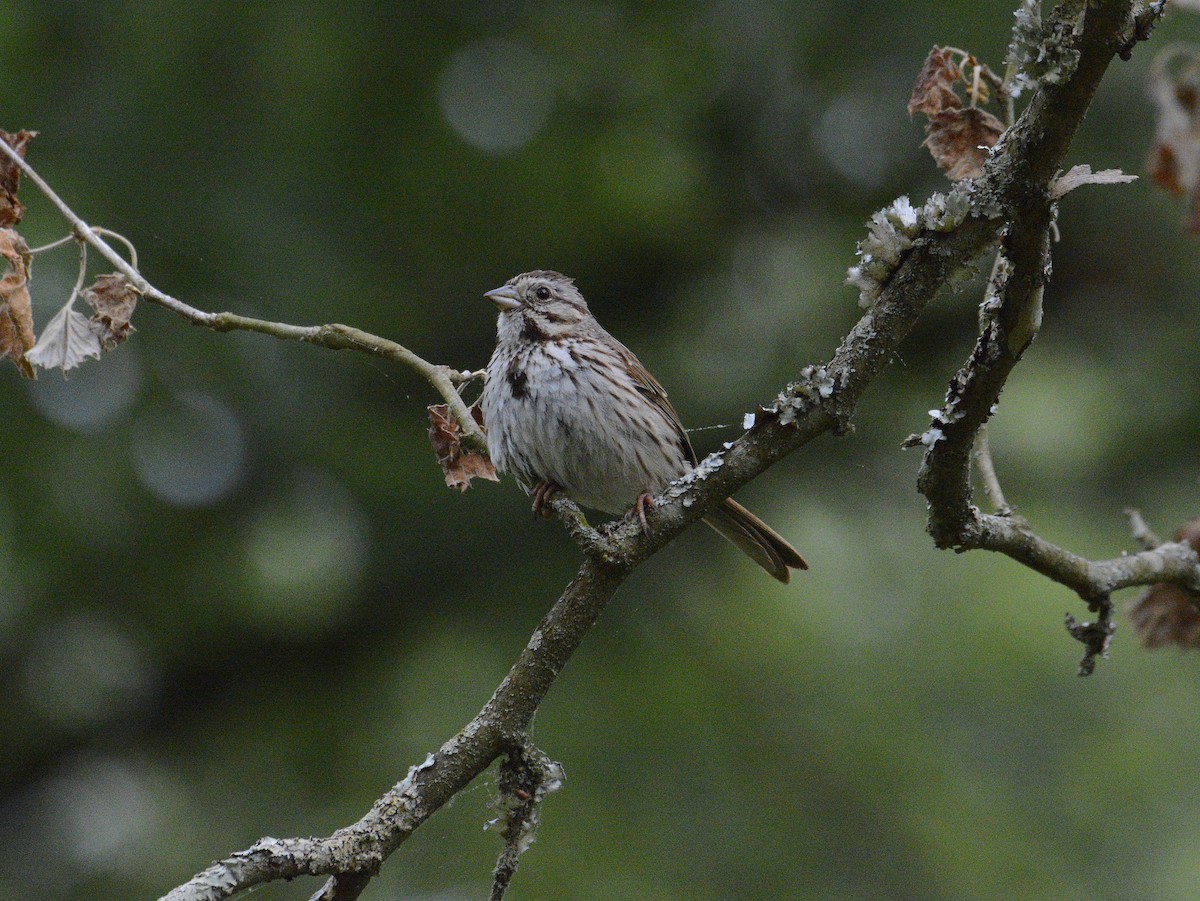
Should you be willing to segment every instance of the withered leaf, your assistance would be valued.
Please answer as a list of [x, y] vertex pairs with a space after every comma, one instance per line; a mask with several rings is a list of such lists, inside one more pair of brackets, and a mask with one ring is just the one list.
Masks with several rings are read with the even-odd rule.
[[82, 292], [83, 299], [96, 312], [91, 321], [95, 324], [100, 342], [104, 350], [111, 350], [118, 344], [126, 340], [133, 329], [130, 320], [140, 293], [124, 274], [117, 273], [98, 276], [94, 284]]
[[955, 181], [980, 176], [990, 148], [995, 145], [1005, 128], [1000, 120], [989, 112], [976, 108], [946, 109], [931, 117], [926, 127], [927, 137], [924, 143], [938, 165], [950, 180]]
[[976, 76], [971, 79], [970, 95], [973, 103], [967, 108], [955, 89], [958, 82], [967, 80], [962, 69], [955, 61], [963, 52], [935, 46], [930, 52], [917, 78], [908, 106], [910, 117], [920, 112], [927, 117], [925, 146], [948, 178], [953, 181], [976, 177], [980, 174], [989, 149], [995, 145], [1004, 129], [1002, 122], [991, 113], [979, 108], [977, 104], [986, 102], [989, 96], [982, 76], [992, 77], [989, 69], [968, 56], [967, 62]]
[[[499, 481], [491, 461], [485, 456], [464, 448], [461, 442], [462, 434], [458, 423], [445, 404], [428, 406], [430, 421], [429, 437], [437, 459], [443, 470], [447, 486], [464, 491], [468, 489], [473, 478], [481, 478], [493, 481]], [[471, 407], [472, 415], [482, 426], [482, 414], [478, 407]]]
[[[1200, 649], [1200, 610], [1197, 606], [1198, 598], [1177, 586], [1165, 583], [1157, 583], [1146, 590], [1126, 608], [1126, 612], [1131, 624], [1145, 647], [1154, 649], [1173, 645], [1186, 649]], [[1175, 540], [1187, 543], [1200, 553], [1200, 518], [1190, 522], [1176, 533]]]
[[[20, 222], [25, 209], [16, 197], [19, 184], [20, 170], [8, 157], [0, 154], [0, 227], [10, 227]], [[0, 129], [0, 138], [10, 146], [23, 158], [28, 144], [38, 133], [22, 130], [12, 135]]]
[[26, 378], [37, 378], [32, 366], [25, 358], [25, 353], [33, 347], [35, 342], [30, 296], [28, 287], [31, 259], [27, 245], [17, 232], [9, 228], [0, 228], [0, 255], [7, 261], [7, 270], [0, 280], [0, 358], [6, 357], [13, 360]]
[[65, 372], [78, 366], [88, 358], [97, 359], [101, 356], [101, 342], [96, 325], [84, 315], [73, 309], [71, 303], [66, 303], [45, 326], [37, 343], [26, 355], [26, 360], [44, 369], [58, 368]]
[[931, 50], [917, 77], [908, 106], [908, 110], [910, 117], [919, 112], [931, 117], [949, 109], [956, 109], [962, 107], [962, 101], [953, 90], [953, 86], [961, 76], [961, 72], [954, 60], [951, 51], [935, 46]]
[[1165, 62], [1156, 66], [1149, 80], [1149, 92], [1155, 108], [1155, 142], [1147, 162], [1147, 169], [1153, 181], [1171, 194], [1190, 197], [1189, 231], [1200, 234], [1200, 67], [1194, 59], [1191, 65], [1177, 73], [1170, 73]]

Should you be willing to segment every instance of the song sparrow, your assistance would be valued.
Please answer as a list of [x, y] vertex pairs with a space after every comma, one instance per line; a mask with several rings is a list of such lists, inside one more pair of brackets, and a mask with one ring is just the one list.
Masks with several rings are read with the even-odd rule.
[[[490, 361], [481, 402], [491, 459], [498, 471], [511, 473], [534, 500], [534, 510], [539, 513], [551, 494], [560, 490], [580, 505], [613, 514], [629, 511], [645, 524], [645, 508], [655, 493], [696, 465], [697, 458], [679, 418], [662, 387], [627, 348], [598, 324], [572, 280], [554, 271], [540, 270], [519, 275], [485, 295], [499, 310], [497, 347]], [[734, 500], [726, 499], [705, 514], [704, 520], [775, 578], [787, 583], [790, 568], [807, 569], [806, 562], [786, 540]]]

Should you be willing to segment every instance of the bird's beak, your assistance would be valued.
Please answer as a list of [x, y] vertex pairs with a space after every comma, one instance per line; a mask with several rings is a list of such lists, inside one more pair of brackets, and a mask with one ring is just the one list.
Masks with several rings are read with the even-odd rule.
[[502, 312], [514, 310], [523, 305], [521, 299], [515, 288], [510, 285], [506, 285], [488, 292], [483, 295], [488, 299]]

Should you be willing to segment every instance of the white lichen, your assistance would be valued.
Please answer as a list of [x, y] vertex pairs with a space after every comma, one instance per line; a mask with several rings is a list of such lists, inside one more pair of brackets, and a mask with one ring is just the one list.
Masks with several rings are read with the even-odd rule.
[[524, 854], [536, 839], [536, 832], [540, 819], [540, 806], [546, 796], [560, 789], [565, 781], [565, 771], [560, 763], [544, 758], [535, 768], [538, 778], [531, 797], [522, 797], [506, 794], [492, 803], [500, 810], [499, 815], [484, 824], [484, 831], [505, 831], [517, 811], [523, 811], [519, 832], [516, 838], [515, 848], [518, 855]]
[[920, 233], [921, 225], [918, 211], [912, 204], [907, 195], [902, 195], [884, 210], [885, 214], [896, 227], [909, 238], [914, 238]]
[[913, 240], [921, 231], [920, 217], [907, 196], [901, 196], [886, 207], [874, 213], [868, 223], [868, 236], [857, 244], [859, 262], [848, 269], [846, 283], [858, 288], [860, 293], [859, 306], [869, 307], [879, 296], [883, 288], [913, 244]]
[[[698, 482], [702, 481], [719, 470], [724, 464], [724, 450], [712, 453], [686, 474], [672, 481], [662, 493], [663, 497], [672, 500], [684, 495]], [[731, 443], [726, 443], [725, 449], [732, 447]], [[685, 506], [690, 506], [686, 499]]]
[[1036, 88], [1039, 83], [1054, 84], [1062, 83], [1074, 72], [1080, 57], [1080, 52], [1069, 44], [1074, 29], [1059, 21], [1043, 19], [1041, 0], [1024, 0], [1016, 11], [1012, 37], [1005, 62], [1017, 66], [1017, 74], [1012, 84], [1011, 93], [1014, 98], [1025, 88]]
[[971, 199], [969, 193], [969, 179], [956, 184], [949, 193], [937, 193], [930, 197], [921, 210], [921, 220], [924, 227], [937, 232], [949, 232], [956, 228], [964, 221], [971, 210]]
[[942, 232], [952, 231], [964, 221], [972, 209], [971, 180], [963, 180], [947, 193], [935, 193], [918, 211], [906, 195], [899, 197], [889, 205], [873, 214], [867, 225], [868, 235], [857, 244], [858, 262], [847, 270], [846, 283], [859, 289], [859, 305], [864, 308], [870, 307], [878, 298], [921, 233], [926, 230]]

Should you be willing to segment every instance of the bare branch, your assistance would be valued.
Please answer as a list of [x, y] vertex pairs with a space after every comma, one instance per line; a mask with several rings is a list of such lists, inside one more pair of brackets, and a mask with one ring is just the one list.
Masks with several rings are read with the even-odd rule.
[[1132, 537], [1136, 540], [1147, 550], [1153, 550], [1161, 545], [1162, 541], [1159, 537], [1148, 525], [1138, 509], [1128, 508], [1124, 512], [1129, 521]]
[[114, 234], [104, 229], [91, 227], [79, 217], [20, 155], [4, 141], [0, 139], [0, 149], [51, 202], [71, 225], [75, 236], [98, 251], [105, 259], [132, 282], [146, 299], [170, 310], [192, 323], [219, 331], [241, 330], [261, 333], [283, 340], [297, 340], [334, 350], [353, 349], [381, 357], [408, 367], [429, 381], [443, 398], [459, 423], [467, 442], [476, 449], [486, 450], [486, 441], [481, 430], [468, 411], [455, 385], [473, 379], [473, 374], [429, 362], [397, 343], [349, 326], [338, 324], [299, 326], [247, 317], [228, 312], [211, 313], [200, 310], [157, 289], [101, 237], [101, 233]]

